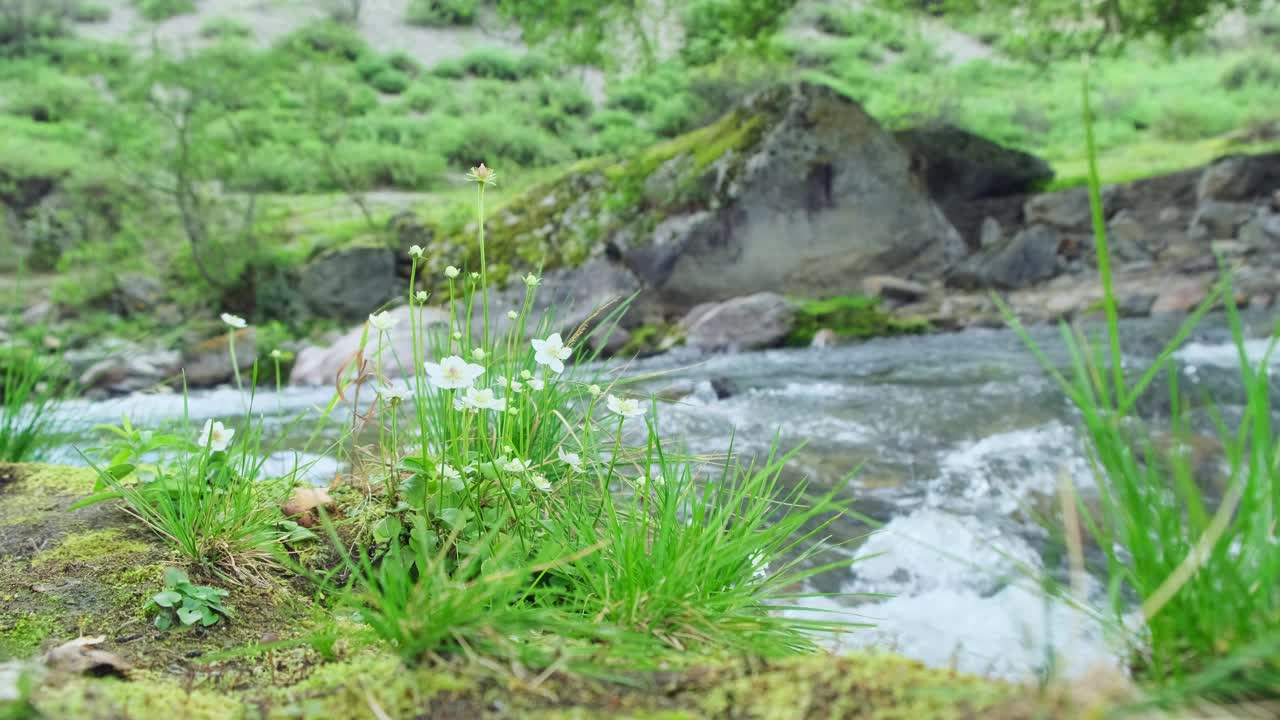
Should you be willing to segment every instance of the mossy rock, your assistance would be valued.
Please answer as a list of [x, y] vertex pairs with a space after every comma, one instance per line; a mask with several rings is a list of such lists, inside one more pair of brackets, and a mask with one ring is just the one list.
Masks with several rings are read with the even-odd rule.
[[930, 322], [923, 318], [897, 316], [883, 309], [877, 297], [856, 296], [839, 296], [816, 300], [795, 299], [797, 310], [795, 326], [787, 341], [788, 345], [801, 346], [810, 344], [820, 329], [830, 329], [839, 339], [856, 340], [898, 335], [926, 333], [931, 330]]

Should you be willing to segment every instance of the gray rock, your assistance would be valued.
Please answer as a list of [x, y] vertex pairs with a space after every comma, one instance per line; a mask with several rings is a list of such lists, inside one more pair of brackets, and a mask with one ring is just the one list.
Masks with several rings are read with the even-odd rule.
[[1142, 292], [1121, 293], [1117, 300], [1117, 308], [1120, 316], [1128, 318], [1145, 317], [1150, 315], [1157, 298], [1156, 293]]
[[[235, 369], [231, 358], [229, 337], [226, 333], [186, 345], [181, 351], [181, 367], [188, 387], [197, 388], [211, 387], [232, 381], [235, 375]], [[236, 364], [242, 373], [252, 368], [257, 357], [256, 334], [253, 326], [235, 331], [235, 350]]]
[[[365, 332], [366, 323], [360, 323], [325, 346], [309, 346], [298, 351], [289, 380], [290, 385], [303, 386], [333, 385], [340, 371], [350, 369]], [[381, 338], [382, 358], [382, 373], [389, 378], [411, 376], [414, 372], [415, 347], [409, 306], [401, 306], [388, 311], [396, 324]], [[422, 358], [434, 357], [434, 350], [429, 344], [434, 337], [447, 334], [449, 318], [447, 310], [433, 307], [425, 307], [414, 311], [422, 332], [423, 345], [419, 348]], [[366, 359], [375, 364], [379, 341], [377, 333], [371, 330], [365, 349]]]
[[1197, 185], [1197, 197], [1199, 201], [1240, 202], [1265, 196], [1280, 185], [1280, 152], [1260, 155], [1237, 155], [1221, 158], [1204, 170]]
[[1173, 206], [1169, 206], [1162, 209], [1158, 216], [1158, 222], [1165, 224], [1173, 224], [1178, 222], [1182, 216], [1182, 211], [1177, 207]]
[[750, 98], [738, 112], [765, 124], [756, 142], [719, 158], [706, 172], [711, 197], [700, 197], [693, 211], [671, 215], [659, 228], [619, 248], [624, 263], [675, 312], [703, 302], [723, 300], [762, 288], [805, 295], [857, 293], [865, 276], [873, 274], [939, 274], [947, 263], [964, 255], [964, 241], [913, 178], [908, 153], [859, 106], [826, 87], [802, 83], [771, 88]]
[[993, 217], [988, 216], [983, 219], [981, 226], [979, 238], [980, 247], [984, 249], [996, 246], [1004, 239], [1004, 232], [998, 220]]
[[[1068, 190], [1038, 195], [1031, 198], [1024, 204], [1024, 215], [1028, 224], [1044, 224], [1067, 230], [1088, 230], [1092, 225], [1092, 212], [1087, 188], [1079, 187]], [[1102, 199], [1105, 216], [1110, 216], [1121, 204], [1121, 192], [1119, 188], [1110, 186], [1103, 188]]]
[[409, 263], [408, 252], [411, 247], [416, 245], [424, 249], [429, 248], [434, 238], [434, 230], [423, 223], [420, 217], [414, 212], [410, 210], [404, 210], [392, 216], [388, 222], [388, 230], [397, 238], [400, 255], [397, 259]]
[[1262, 221], [1261, 228], [1265, 236], [1273, 241], [1280, 240], [1280, 214], [1268, 214]]
[[24, 326], [46, 325], [56, 319], [57, 311], [53, 303], [47, 300], [40, 300], [26, 308], [21, 315], [21, 321]]
[[[549, 271], [542, 275], [526, 324], [527, 333], [531, 335], [545, 324], [550, 328], [547, 332], [560, 332], [566, 341], [580, 329], [585, 333], [605, 330], [602, 324], [611, 314], [640, 289], [640, 284], [632, 273], [625, 268], [604, 258], [594, 258], [576, 268], [562, 268]], [[507, 316], [508, 311], [519, 312], [525, 303], [527, 287], [518, 281], [504, 289], [489, 292], [490, 335], [505, 338], [513, 323]], [[472, 324], [473, 338], [483, 337], [484, 320], [480, 311], [481, 300], [478, 296], [474, 301]]]
[[1034, 225], [1025, 229], [999, 246], [976, 253], [957, 265], [948, 275], [947, 282], [954, 287], [966, 289], [998, 288], [1003, 289], [1016, 289], [1026, 287], [1052, 278], [1058, 273], [1058, 250], [1061, 240], [1059, 233], [1053, 228], [1043, 225]]
[[711, 379], [710, 383], [717, 400], [724, 400], [739, 394], [741, 389], [738, 384], [730, 378], [724, 377], [717, 377]]
[[1051, 166], [1044, 160], [1028, 153], [1005, 147], [962, 129], [945, 125], [940, 127], [912, 129], [895, 133], [894, 138], [923, 166], [921, 174], [932, 198], [942, 202], [976, 199], [1033, 192], [1048, 183], [1054, 176]]
[[1191, 221], [1189, 232], [1195, 237], [1206, 238], [1210, 240], [1234, 238], [1239, 230], [1253, 217], [1255, 210], [1253, 205], [1246, 203], [1207, 201], [1200, 204]]
[[131, 348], [125, 352], [116, 352], [92, 364], [79, 375], [77, 386], [86, 393], [117, 395], [135, 392], [173, 381], [178, 371], [181, 356], [177, 351], [157, 349], [148, 351], [141, 348]]
[[914, 302], [928, 295], [928, 288], [922, 284], [891, 276], [883, 275], [872, 275], [863, 280], [863, 290], [868, 295], [904, 303]]
[[407, 291], [407, 286], [397, 277], [395, 252], [385, 247], [356, 247], [333, 251], [311, 261], [301, 271], [299, 292], [308, 309], [317, 316], [351, 322], [359, 321], [383, 304]]
[[602, 357], [613, 357], [623, 350], [631, 340], [631, 333], [622, 327], [613, 327], [607, 331], [603, 330], [592, 335], [589, 342], [591, 347], [599, 352]]
[[165, 284], [156, 277], [131, 272], [118, 278], [116, 290], [112, 298], [113, 311], [123, 315], [145, 315], [164, 300], [165, 294]]
[[1151, 259], [1155, 254], [1149, 244], [1149, 235], [1141, 223], [1128, 210], [1121, 210], [1108, 224], [1108, 237], [1111, 249], [1117, 259], [1124, 262], [1137, 262]]
[[777, 346], [782, 343], [794, 328], [796, 310], [780, 295], [768, 291], [717, 303], [708, 303], [695, 307], [681, 324], [685, 332], [687, 346], [704, 350], [751, 350]]

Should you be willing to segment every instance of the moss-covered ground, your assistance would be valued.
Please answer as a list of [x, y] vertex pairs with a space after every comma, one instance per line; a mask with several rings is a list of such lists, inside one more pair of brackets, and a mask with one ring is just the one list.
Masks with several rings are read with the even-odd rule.
[[665, 669], [640, 671], [612, 667], [587, 675], [556, 667], [544, 670], [462, 657], [440, 658], [411, 669], [349, 618], [336, 617], [303, 582], [282, 577], [271, 587], [233, 586], [228, 600], [235, 617], [208, 629], [163, 632], [154, 628], [143, 605], [162, 588], [162, 569], [178, 561], [119, 507], [107, 502], [69, 510], [94, 487], [92, 470], [38, 465], [2, 465], [0, 475], [0, 662], [32, 660], [48, 649], [81, 636], [105, 636], [99, 648], [114, 654], [130, 668], [126, 677], [88, 677], [27, 663], [31, 687], [22, 704], [0, 702], [0, 716], [50, 718], [238, 720], [252, 718], [747, 718], [756, 719], [811, 718], [908, 719], [1082, 717], [1083, 709], [1052, 701], [1027, 688], [934, 669], [890, 654], [819, 655], [772, 661], [728, 657], [672, 659]]

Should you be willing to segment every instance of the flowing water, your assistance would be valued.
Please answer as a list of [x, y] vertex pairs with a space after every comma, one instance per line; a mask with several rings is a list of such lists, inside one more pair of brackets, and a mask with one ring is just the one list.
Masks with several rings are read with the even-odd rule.
[[[800, 447], [787, 476], [827, 488], [859, 470], [844, 491], [874, 524], [843, 518], [829, 529], [851, 560], [847, 567], [817, 579], [814, 589], [833, 596], [810, 600], [804, 612], [875, 624], [832, 640], [837, 647], [883, 646], [932, 664], [1003, 677], [1024, 677], [1043, 671], [1051, 648], [1059, 654], [1058, 670], [1074, 674], [1098, 663], [1120, 663], [1100, 626], [1086, 614], [1037, 593], [1035, 577], [1043, 571], [1062, 576], [1042, 516], [1054, 523], [1055, 491], [1064, 478], [1087, 494], [1093, 482], [1070, 404], [1012, 332], [973, 329], [959, 334], [881, 340], [827, 350], [788, 350], [704, 357], [668, 355], [609, 370], [637, 379], [650, 390], [683, 396], [663, 408], [661, 430], [697, 453], [735, 453], [762, 456], [776, 439], [782, 448]], [[71, 401], [59, 414], [70, 439], [55, 459], [78, 462], [76, 448], [93, 445], [95, 423], [115, 423], [126, 413], [137, 426], [152, 427], [187, 415], [195, 425], [210, 417], [233, 417], [242, 412], [244, 397], [230, 388], [181, 396], [139, 395], [101, 402]], [[1220, 318], [1210, 317], [1175, 357], [1181, 381], [1193, 398], [1211, 398], [1228, 419], [1239, 395], [1236, 352]], [[1131, 374], [1146, 368], [1178, 326], [1176, 320], [1127, 321], [1125, 364]], [[271, 423], [283, 424], [301, 412], [323, 407], [333, 395], [329, 389], [287, 389], [284, 393], [259, 395], [253, 407]], [[300, 455], [313, 482], [327, 483], [340, 467], [322, 454]], [[1273, 317], [1247, 317], [1250, 356], [1261, 356]], [[1067, 358], [1056, 330], [1040, 328], [1033, 333], [1062, 368]], [[1164, 408], [1157, 390], [1141, 410], [1156, 418]], [[272, 459], [283, 472], [300, 454], [282, 451]], [[1097, 579], [1090, 582], [1091, 601], [1100, 602]]]

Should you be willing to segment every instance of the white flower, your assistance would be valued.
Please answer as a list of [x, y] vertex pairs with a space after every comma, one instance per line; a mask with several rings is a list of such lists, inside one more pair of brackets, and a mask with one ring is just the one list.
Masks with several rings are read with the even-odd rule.
[[378, 313], [369, 315], [368, 319], [370, 324], [376, 329], [380, 331], [389, 331], [399, 322], [399, 318], [386, 311], [383, 311]]
[[440, 468], [440, 475], [443, 480], [446, 481], [450, 488], [456, 491], [464, 490], [465, 484], [462, 479], [462, 475], [459, 471], [447, 464], [443, 464]]
[[539, 490], [543, 492], [548, 492], [552, 489], [552, 485], [542, 473], [535, 473], [530, 476], [531, 483]]
[[406, 386], [402, 384], [385, 384], [378, 387], [376, 391], [384, 400], [393, 404], [403, 402], [412, 398], [414, 393]]
[[282, 351], [278, 349], [273, 349], [270, 354], [270, 358], [277, 360], [282, 359], [283, 355]]
[[619, 398], [609, 394], [606, 399], [607, 406], [610, 411], [624, 417], [633, 417], [643, 415], [645, 411], [644, 407], [640, 405], [637, 400], [630, 398]]
[[484, 374], [484, 368], [478, 365], [468, 363], [462, 358], [456, 355], [445, 358], [439, 363], [426, 362], [424, 366], [430, 383], [440, 389], [459, 389], [472, 387], [476, 379]]
[[468, 387], [464, 396], [463, 401], [467, 406], [477, 409], [485, 409], [501, 412], [506, 409], [506, 400], [495, 396], [492, 389], [477, 389], [473, 387]]
[[474, 271], [470, 273], [470, 279], [474, 281], [478, 281], [481, 277], [479, 272]]
[[560, 333], [554, 333], [545, 340], [532, 339], [532, 345], [535, 351], [535, 361], [539, 364], [548, 366], [555, 373], [562, 373], [564, 369], [563, 360], [568, 359], [572, 354], [572, 348], [564, 346]]
[[523, 391], [524, 385], [520, 382], [513, 379], [508, 382], [507, 386], [512, 393], [519, 393]]
[[532, 288], [537, 287], [540, 283], [540, 279], [536, 276], [530, 272], [525, 276], [522, 279], [528, 287]]
[[236, 329], [241, 329], [245, 328], [247, 324], [244, 318], [228, 313], [222, 313], [220, 317], [225, 324]]
[[409, 256], [414, 258], [418, 258], [422, 256], [423, 252], [423, 248], [420, 246], [415, 244], [410, 247], [408, 251]]
[[529, 387], [536, 391], [542, 391], [545, 387], [545, 383], [540, 379], [535, 378], [527, 380], [527, 383]]
[[593, 384], [588, 387], [588, 392], [594, 397], [599, 397], [603, 392], [599, 385]]
[[198, 444], [202, 447], [206, 447], [212, 452], [221, 452], [227, 449], [235, 430], [226, 428], [222, 422], [218, 421], [207, 420], [203, 426], [197, 440]]
[[415, 298], [420, 302], [426, 302], [429, 297], [430, 293], [426, 291], [417, 291], [415, 294]]
[[518, 317], [518, 313], [514, 310], [509, 310], [506, 314], [509, 319], [515, 321]]
[[581, 458], [577, 453], [567, 452], [561, 448], [557, 450], [560, 460], [575, 470], [580, 471], [583, 469], [583, 463]]
[[533, 378], [532, 374], [528, 369], [520, 371], [520, 378], [527, 381]]
[[485, 359], [486, 355], [485, 351], [481, 348], [477, 347], [472, 350], [472, 355], [473, 359], [477, 361], [481, 361]]
[[530, 467], [528, 463], [518, 458], [517, 458], [506, 461], [501, 467], [506, 471], [512, 473], [524, 473], [528, 471]]
[[448, 266], [444, 272], [445, 276], [449, 279], [454, 279], [458, 277], [460, 273], [460, 270], [454, 266]]

